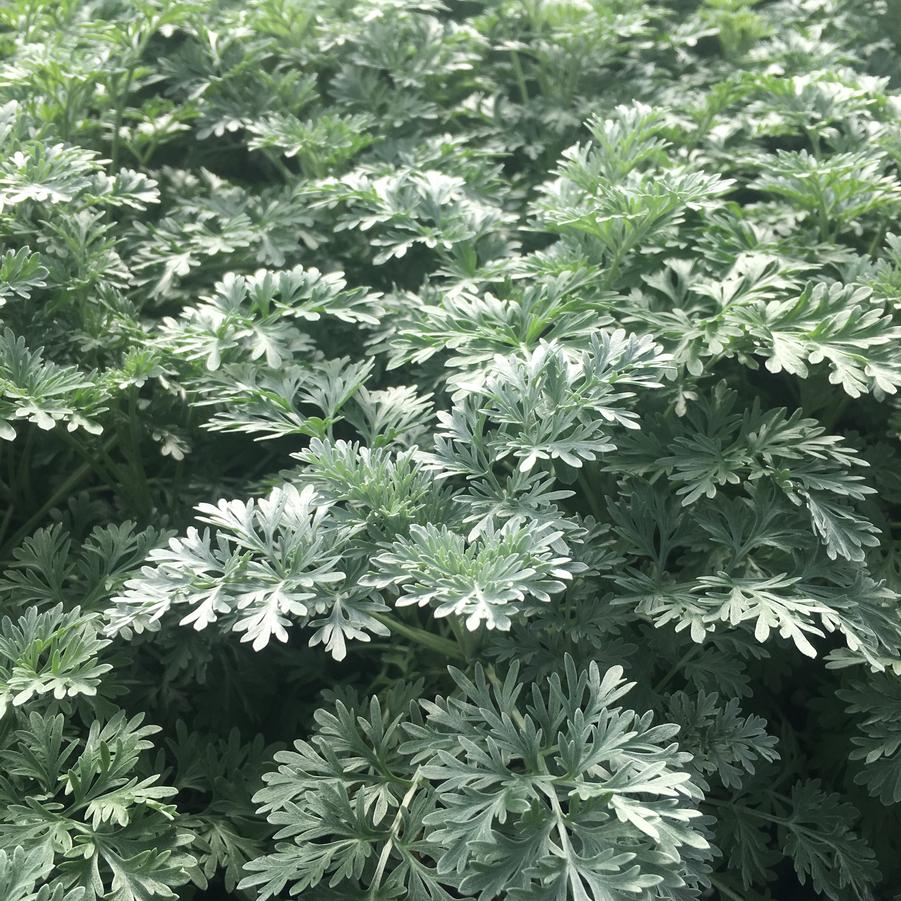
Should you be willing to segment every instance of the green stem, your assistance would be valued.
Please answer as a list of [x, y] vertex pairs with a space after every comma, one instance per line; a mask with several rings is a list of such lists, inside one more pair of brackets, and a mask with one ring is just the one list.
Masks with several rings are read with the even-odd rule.
[[117, 102], [114, 116], [113, 131], [111, 142], [110, 165], [110, 174], [116, 174], [120, 152], [120, 133], [124, 116], [125, 105], [130, 88], [133, 75], [133, 67], [128, 70], [126, 79], [121, 94], [117, 94]]
[[2, 523], [0, 523], [0, 543], [2, 543], [7, 531], [14, 509], [13, 505], [10, 503], [7, 507], [3, 517]]
[[431, 632], [404, 623], [393, 617], [384, 614], [374, 613], [373, 617], [393, 632], [442, 655], [449, 658], [464, 661], [466, 660], [465, 654], [455, 643]]
[[266, 150], [265, 155], [268, 160], [273, 166], [282, 178], [289, 184], [297, 180], [297, 177], [282, 159], [279, 153]]
[[811, 144], [814, 157], [818, 159], [821, 157], [821, 143], [818, 135], [812, 130], [805, 128], [806, 134]]
[[125, 108], [136, 70], [155, 30], [149, 27], [145, 32], [136, 48], [132, 64], [128, 67], [121, 92], [116, 93], [116, 105], [114, 117], [113, 134], [111, 140], [110, 173], [115, 174], [118, 164], [120, 149], [120, 132], [124, 116]]
[[[66, 430], [61, 430], [60, 433], [73, 450], [96, 475], [102, 481], [110, 485], [116, 485], [120, 480], [116, 467], [110, 459], [107, 448], [111, 448], [116, 441], [115, 436], [108, 440], [107, 444], [98, 451], [89, 452], [74, 435]], [[98, 457], [103, 457], [110, 467], [100, 461]]]
[[886, 228], [884, 222], [874, 233], [874, 235], [868, 247], [867, 254], [874, 257], [884, 241]]
[[7, 482], [10, 492], [9, 496], [11, 505], [16, 495], [15, 490], [17, 483], [15, 465], [16, 455], [13, 451], [14, 447], [14, 442], [5, 442], [2, 449], [6, 456]]
[[22, 453], [19, 463], [16, 481], [21, 490], [20, 493], [26, 505], [31, 506], [32, 493], [31, 480], [30, 476], [31, 472], [30, 464], [32, 447], [34, 442], [35, 428], [29, 428], [22, 444]]
[[830, 405], [830, 411], [829, 415], [821, 419], [821, 423], [827, 431], [831, 431], [842, 416], [846, 410], [850, 402], [850, 397], [844, 393], [839, 401]]
[[580, 468], [578, 478], [578, 483], [588, 503], [592, 513], [596, 520], [600, 523], [604, 522], [604, 512], [601, 508], [596, 498], [595, 492], [583, 468]]
[[555, 819], [561, 849], [566, 859], [571, 860], [575, 857], [570, 844], [568, 833], [566, 827], [566, 817], [562, 810], [556, 791], [552, 789], [547, 794]]
[[129, 455], [131, 467], [136, 477], [138, 488], [139, 504], [145, 514], [149, 514], [152, 508], [152, 499], [140, 449], [140, 429], [137, 405], [138, 389], [132, 385], [129, 390], [128, 408], [129, 422], [130, 451]]
[[[567, 818], [561, 807], [557, 794], [556, 779], [553, 784], [547, 787], [544, 792], [552, 809], [561, 848], [566, 858], [570, 859], [574, 856], [566, 826]], [[502, 685], [492, 665], [486, 669], [486, 677], [499, 695], [502, 689]], [[526, 725], [525, 718], [515, 706], [512, 710], [503, 712], [509, 714], [520, 730], [526, 731]], [[537, 759], [540, 772], [544, 775], [550, 776], [544, 753], [539, 752]]]
[[715, 877], [711, 876], [711, 884], [717, 891], [721, 897], [721, 899], [728, 899], [728, 901], [745, 901], [745, 899], [720, 881]]
[[[486, 670], [486, 676], [488, 680], [499, 694], [502, 689], [502, 684], [493, 666], [488, 666]], [[520, 730], [525, 731], [526, 727], [525, 719], [517, 708], [515, 708], [509, 711], [505, 711], [513, 720]]]
[[[29, 536], [40, 523], [49, 511], [63, 499], [68, 496], [76, 485], [95, 469], [90, 462], [86, 462], [72, 473], [57, 489], [50, 497], [11, 537], [0, 552], [0, 558], [7, 559], [10, 551], [16, 547], [25, 538]], [[106, 444], [111, 445], [113, 438]]]
[[693, 644], [673, 665], [670, 669], [654, 687], [654, 692], [659, 693], [679, 671], [684, 665], [692, 659], [700, 650], [702, 646], [699, 644]]
[[519, 57], [518, 53], [515, 49], [511, 51], [511, 59], [515, 77], [520, 95], [523, 105], [528, 105], [530, 98], [526, 84], [524, 74]]
[[447, 620], [453, 634], [455, 643], [459, 648], [464, 658], [470, 661], [475, 656], [474, 652], [483, 633], [473, 633], [468, 630], [461, 624], [461, 620], [456, 617], [451, 617]]
[[391, 851], [398, 836], [398, 830], [401, 823], [404, 811], [408, 808], [422, 779], [421, 773], [417, 771], [408, 790], [403, 798], [390, 827], [390, 835], [381, 852], [368, 896], [371, 901], [377, 901], [377, 892], [380, 886], [390, 855]]
[[784, 826], [790, 821], [775, 814], [769, 814], [747, 806], [748, 805], [738, 804], [723, 800], [708, 797], [704, 799], [704, 803], [708, 804], [714, 807], [735, 809], [740, 810], [748, 815], [763, 821]]
[[818, 229], [821, 240], [828, 242], [830, 238], [830, 230], [831, 214], [821, 190], [817, 190], [818, 199], [817, 214]]

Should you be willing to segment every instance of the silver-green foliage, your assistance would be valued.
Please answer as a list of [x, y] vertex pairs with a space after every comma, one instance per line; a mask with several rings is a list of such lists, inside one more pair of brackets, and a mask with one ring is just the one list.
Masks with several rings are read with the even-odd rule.
[[896, 0], [548, 0], [346, 0], [9, 0], [0, 14], [0, 901], [195, 901], [221, 886], [236, 901], [284, 898], [443, 901], [727, 901], [795, 897], [803, 887], [830, 901], [884, 899], [901, 881], [901, 453], [901, 237], [901, 103]]

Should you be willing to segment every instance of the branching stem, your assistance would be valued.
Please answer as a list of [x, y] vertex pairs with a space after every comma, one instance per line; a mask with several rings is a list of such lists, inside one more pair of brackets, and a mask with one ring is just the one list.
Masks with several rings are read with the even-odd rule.
[[466, 657], [461, 648], [454, 642], [426, 630], [403, 623], [395, 617], [374, 612], [373, 617], [393, 632], [444, 656], [456, 660], [465, 661]]

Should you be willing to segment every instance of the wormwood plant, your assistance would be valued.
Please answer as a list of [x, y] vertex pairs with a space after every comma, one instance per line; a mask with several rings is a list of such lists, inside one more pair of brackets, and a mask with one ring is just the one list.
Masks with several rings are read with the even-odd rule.
[[891, 0], [7, 0], [0, 16], [0, 901], [262, 901], [297, 897], [319, 901], [871, 901], [901, 898], [901, 232], [901, 6]]

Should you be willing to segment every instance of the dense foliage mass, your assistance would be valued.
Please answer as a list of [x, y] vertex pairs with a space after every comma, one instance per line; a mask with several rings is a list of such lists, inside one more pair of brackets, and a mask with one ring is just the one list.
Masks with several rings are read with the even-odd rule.
[[0, 7], [0, 891], [3, 901], [153, 901], [157, 899], [493, 901], [891, 900], [901, 884], [901, 163], [901, 4], [888, 0], [11, 0]]

